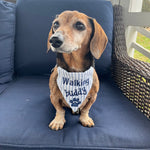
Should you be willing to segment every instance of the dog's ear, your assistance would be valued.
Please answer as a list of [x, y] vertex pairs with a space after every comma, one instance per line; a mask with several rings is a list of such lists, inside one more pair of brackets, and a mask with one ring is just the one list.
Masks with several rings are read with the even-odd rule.
[[50, 41], [50, 37], [52, 36], [53, 32], [52, 26], [51, 28], [48, 36], [47, 45], [47, 54], [49, 52], [50, 48], [51, 45], [49, 41]]
[[[54, 35], [53, 27], [51, 27], [48, 37], [47, 44], [47, 54], [49, 52], [50, 48], [51, 45], [49, 41], [50, 41], [50, 37], [51, 37], [53, 33]], [[55, 19], [59, 17], [59, 14], [56, 14]]]
[[92, 29], [93, 31], [91, 37], [92, 35], [90, 45], [90, 50], [93, 56], [97, 59], [99, 59], [106, 47], [108, 40], [108, 39], [104, 31], [100, 25], [95, 19], [91, 18], [89, 19], [93, 29]]

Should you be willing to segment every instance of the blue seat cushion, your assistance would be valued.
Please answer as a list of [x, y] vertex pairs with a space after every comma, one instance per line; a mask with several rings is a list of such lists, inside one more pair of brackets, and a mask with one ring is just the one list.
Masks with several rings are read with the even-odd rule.
[[56, 55], [52, 52], [46, 53], [47, 49], [47, 42], [48, 34], [52, 24], [52, 22], [55, 18], [56, 14], [60, 14], [62, 11], [69, 10], [77, 10], [86, 14], [91, 17], [95, 18], [101, 25], [106, 33], [108, 37], [109, 41], [105, 50], [100, 59], [96, 61], [96, 67], [97, 71], [100, 75], [104, 75], [108, 74], [111, 64], [112, 44], [113, 22], [113, 12], [112, 5], [110, 1], [100, 0], [60, 0], [17, 0], [17, 6], [16, 39], [15, 62], [15, 72], [19, 75], [39, 75], [50, 74], [51, 69], [55, 66], [56, 62]]
[[15, 35], [16, 13], [16, 5], [12, 3], [0, 0], [0, 84], [5, 83], [11, 81], [13, 76], [14, 70], [14, 43]]
[[109, 149], [113, 150], [119, 149], [121, 150], [126, 148], [133, 149], [150, 149], [150, 122], [142, 113], [138, 111], [132, 103], [126, 99], [126, 98], [116, 86], [113, 81], [107, 80], [101, 80], [101, 87], [96, 101], [93, 105], [90, 111], [90, 115], [93, 119], [95, 123], [95, 127], [90, 128], [84, 127], [80, 124], [78, 115], [72, 115], [70, 109], [66, 108], [66, 123], [63, 129], [58, 131], [52, 131], [48, 126], [50, 121], [54, 118], [55, 114], [55, 110], [50, 101], [49, 96], [48, 77], [32, 76], [26, 77], [20, 77], [13, 81], [9, 86], [0, 96], [0, 149], [5, 150], [26, 150], [30, 149], [39, 150], [37, 149], [44, 150], [50, 149], [54, 150], [58, 149], [62, 150], [79, 149]]

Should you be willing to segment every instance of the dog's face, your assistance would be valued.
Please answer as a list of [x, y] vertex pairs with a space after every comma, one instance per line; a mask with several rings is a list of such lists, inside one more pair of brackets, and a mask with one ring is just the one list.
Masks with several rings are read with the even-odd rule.
[[70, 53], [74, 51], [80, 50], [84, 47], [89, 47], [91, 52], [94, 57], [98, 59], [101, 55], [105, 48], [107, 44], [107, 37], [105, 33], [101, 27], [96, 21], [96, 20], [91, 18], [84, 14], [76, 11], [64, 11], [64, 12], [57, 16], [55, 20], [53, 22], [51, 29], [49, 33], [47, 45], [48, 47], [48, 52], [51, 48], [52, 51], [62, 53]]

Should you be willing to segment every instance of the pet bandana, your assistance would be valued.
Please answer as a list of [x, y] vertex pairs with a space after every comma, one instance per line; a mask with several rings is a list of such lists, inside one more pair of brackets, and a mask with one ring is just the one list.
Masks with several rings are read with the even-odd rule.
[[62, 68], [60, 67], [58, 67], [57, 70], [58, 71], [57, 84], [64, 98], [71, 108], [73, 112], [76, 112], [81, 105], [83, 101], [84, 101], [90, 90], [92, 86], [93, 80], [93, 73], [94, 69], [95, 68], [91, 67], [87, 70], [84, 72], [68, 72]]

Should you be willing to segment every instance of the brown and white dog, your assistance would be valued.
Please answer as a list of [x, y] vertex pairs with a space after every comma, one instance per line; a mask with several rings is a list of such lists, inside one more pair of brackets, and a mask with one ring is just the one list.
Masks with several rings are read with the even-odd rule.
[[[64, 111], [63, 106], [70, 107], [66, 102], [57, 84], [58, 71], [58, 66], [59, 66], [69, 72], [83, 72], [87, 70], [94, 65], [94, 60], [93, 55], [97, 59], [99, 59], [103, 52], [107, 44], [108, 40], [106, 35], [104, 31], [98, 22], [94, 19], [84, 14], [77, 11], [65, 11], [56, 17], [57, 18], [53, 21], [51, 29], [49, 33], [47, 45], [48, 47], [48, 52], [51, 48], [52, 51], [57, 53], [57, 64], [52, 73], [49, 80], [50, 94], [51, 103], [52, 103], [56, 110], [56, 115], [54, 119], [50, 122], [49, 127], [54, 130], [62, 129], [66, 121], [65, 118], [65, 109]], [[93, 81], [92, 86], [86, 98], [83, 102], [80, 107], [80, 121], [83, 126], [91, 127], [95, 125], [93, 121], [89, 116], [89, 111], [92, 105], [95, 101], [99, 90], [99, 80], [96, 72], [94, 68], [93, 77]]]

